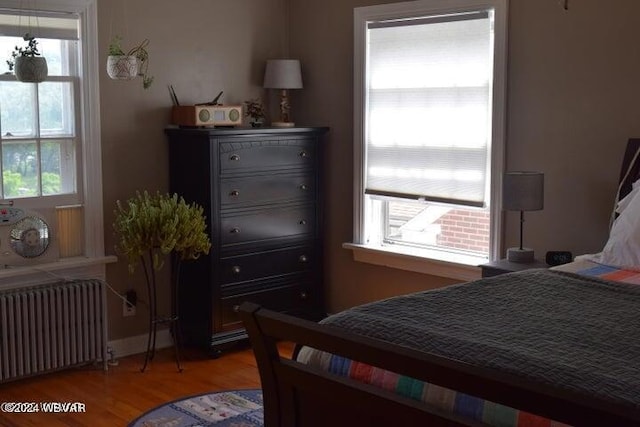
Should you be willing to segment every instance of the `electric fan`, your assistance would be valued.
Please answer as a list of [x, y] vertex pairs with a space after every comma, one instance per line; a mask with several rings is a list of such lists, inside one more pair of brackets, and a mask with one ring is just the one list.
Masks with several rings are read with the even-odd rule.
[[4, 268], [8, 267], [49, 262], [57, 259], [57, 251], [55, 246], [52, 216], [52, 208], [49, 215], [45, 214], [48, 210], [30, 211], [14, 207], [0, 207], [0, 263]]

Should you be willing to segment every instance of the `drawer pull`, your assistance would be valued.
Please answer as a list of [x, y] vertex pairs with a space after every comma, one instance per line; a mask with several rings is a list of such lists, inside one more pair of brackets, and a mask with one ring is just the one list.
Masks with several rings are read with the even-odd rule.
[[229, 194], [229, 196], [234, 197], [240, 196], [238, 195], [240, 194], [238, 190], [232, 190]]
[[232, 270], [232, 273], [237, 274], [238, 274], [242, 271], [241, 270], [240, 266], [236, 266], [238, 265], [234, 266], [233, 266], [231, 270]]
[[300, 299], [305, 300], [308, 298], [308, 295], [306, 291], [301, 291], [299, 295]]
[[231, 235], [232, 234], [239, 234], [241, 230], [237, 227], [235, 227], [230, 230]]
[[301, 184], [299, 187], [300, 190], [304, 191], [308, 190], [308, 186], [305, 184]]
[[308, 257], [304, 254], [299, 256], [299, 262], [304, 263], [306, 263], [308, 261]]
[[300, 220], [299, 223], [301, 225], [306, 225], [307, 223], [307, 221], [303, 219], [304, 220]]
[[236, 154], [233, 154], [228, 158], [232, 161], [238, 161], [240, 160], [240, 156]]
[[304, 150], [299, 153], [299, 155], [300, 157], [305, 158], [309, 157], [309, 154]]
[[232, 309], [234, 313], [238, 313], [240, 309], [240, 305], [234, 305], [232, 308]]

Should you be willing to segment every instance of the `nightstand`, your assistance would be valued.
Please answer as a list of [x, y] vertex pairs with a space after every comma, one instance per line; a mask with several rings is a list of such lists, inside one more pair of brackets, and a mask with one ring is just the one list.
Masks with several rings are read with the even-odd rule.
[[480, 265], [483, 278], [488, 277], [496, 276], [501, 274], [539, 268], [547, 268], [550, 266], [543, 261], [535, 260], [533, 262], [525, 263], [512, 262], [505, 259], [501, 259], [496, 261]]

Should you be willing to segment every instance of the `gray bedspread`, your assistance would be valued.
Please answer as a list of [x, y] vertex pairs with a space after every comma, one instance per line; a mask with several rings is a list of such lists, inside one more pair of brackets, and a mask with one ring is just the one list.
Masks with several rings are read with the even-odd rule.
[[396, 297], [360, 306], [328, 317], [321, 321], [359, 334], [380, 339], [403, 346], [452, 358], [469, 363], [498, 369], [616, 401], [629, 403], [640, 408], [640, 285], [625, 284], [549, 270], [531, 270], [524, 272], [507, 274], [435, 290]]

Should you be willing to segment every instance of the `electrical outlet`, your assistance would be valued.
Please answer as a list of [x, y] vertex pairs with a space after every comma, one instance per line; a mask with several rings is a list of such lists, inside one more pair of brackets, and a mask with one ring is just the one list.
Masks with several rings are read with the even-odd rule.
[[135, 290], [128, 290], [124, 296], [123, 303], [123, 317], [135, 316], [136, 312], [136, 308], [137, 296]]
[[129, 304], [127, 301], [123, 300], [123, 317], [134, 316], [136, 313], [136, 307]]

